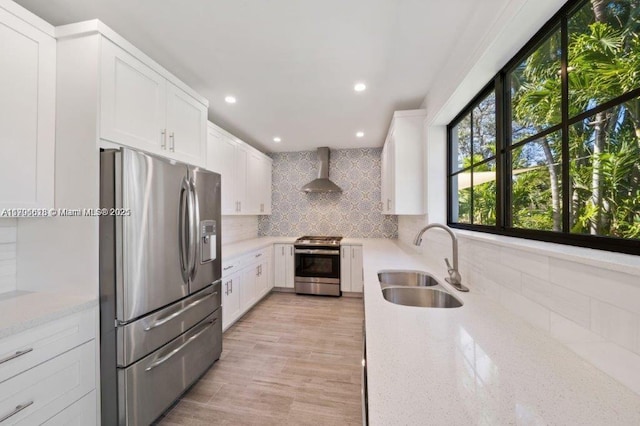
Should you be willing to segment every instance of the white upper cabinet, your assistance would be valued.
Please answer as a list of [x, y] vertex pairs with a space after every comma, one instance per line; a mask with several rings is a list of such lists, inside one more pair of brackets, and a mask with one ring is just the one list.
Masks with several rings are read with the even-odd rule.
[[382, 176], [381, 189], [381, 200], [383, 214], [407, 215], [420, 215], [426, 213], [424, 171], [425, 166], [423, 128], [426, 110], [410, 110], [406, 111], [395, 111], [381, 157]]
[[112, 43], [105, 40], [102, 46], [102, 53], [100, 123], [100, 135], [102, 139], [137, 148], [152, 153], [160, 153], [164, 147], [165, 141], [166, 101], [166, 80], [161, 76], [134, 57]]
[[168, 145], [168, 149], [172, 154], [172, 158], [191, 164], [199, 164], [204, 166], [206, 161], [207, 121], [207, 107], [168, 81], [166, 87], [167, 109], [166, 118], [166, 126]]
[[105, 141], [127, 146], [194, 165], [206, 165], [207, 128], [207, 106], [166, 78], [146, 63], [104, 37], [101, 44], [100, 111], [100, 138]]
[[2, 64], [0, 68], [0, 147], [0, 209], [11, 208], [54, 208], [55, 101], [56, 67], [56, 42], [53, 36], [53, 27], [33, 16], [24, 20], [17, 17], [28, 12], [16, 5], [6, 4], [11, 10], [4, 10], [5, 2], [0, 5], [0, 55]]
[[271, 182], [272, 160], [260, 153], [256, 152], [251, 152], [247, 164], [247, 195], [247, 212], [251, 214], [266, 215], [271, 214]]
[[222, 184], [222, 215], [264, 215], [271, 214], [271, 186], [272, 160], [265, 155], [210, 122], [208, 128], [207, 157], [207, 169], [221, 174]]

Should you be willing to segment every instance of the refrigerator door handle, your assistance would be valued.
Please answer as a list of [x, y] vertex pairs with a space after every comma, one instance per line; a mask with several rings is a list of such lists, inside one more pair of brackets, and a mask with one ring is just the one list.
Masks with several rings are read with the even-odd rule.
[[190, 246], [189, 240], [190, 236], [187, 226], [188, 226], [190, 210], [189, 208], [190, 198], [190, 189], [186, 178], [183, 178], [180, 190], [179, 205], [179, 221], [178, 225], [179, 243], [179, 252], [181, 273], [184, 283], [188, 284], [189, 280], [190, 262], [189, 253], [186, 248]]
[[192, 233], [191, 246], [192, 259], [191, 264], [190, 280], [192, 280], [196, 277], [200, 256], [201, 258], [200, 249], [201, 245], [200, 240], [200, 218], [199, 203], [194, 181], [192, 178], [189, 182], [192, 202], [192, 211], [190, 217], [193, 219], [190, 227]]

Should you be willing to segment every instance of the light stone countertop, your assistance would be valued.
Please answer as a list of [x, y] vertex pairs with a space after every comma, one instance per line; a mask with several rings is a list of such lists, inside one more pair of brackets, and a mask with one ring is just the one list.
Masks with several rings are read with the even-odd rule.
[[229, 244], [222, 244], [222, 260], [225, 261], [246, 253], [276, 244], [293, 244], [298, 237], [259, 237], [254, 239], [244, 240]]
[[13, 335], [33, 327], [94, 307], [98, 306], [98, 298], [58, 292], [54, 293], [19, 291], [14, 291], [0, 294], [0, 339]]
[[[444, 266], [428, 264], [424, 258], [404, 249], [393, 240], [362, 239], [364, 257], [365, 315], [366, 320], [369, 415], [370, 425], [456, 425], [487, 424], [494, 425], [525, 424], [640, 425], [640, 396], [590, 364], [543, 332], [525, 322], [486, 297], [473, 292], [463, 293], [453, 290], [442, 278], [447, 275]], [[448, 291], [464, 302], [464, 307], [449, 309], [433, 309], [395, 305], [383, 299], [376, 273], [383, 269], [417, 269], [431, 272]]]

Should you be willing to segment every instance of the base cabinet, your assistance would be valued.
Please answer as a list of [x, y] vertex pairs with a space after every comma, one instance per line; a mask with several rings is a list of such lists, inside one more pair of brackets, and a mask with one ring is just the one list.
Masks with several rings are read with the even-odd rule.
[[240, 315], [240, 293], [242, 274], [240, 273], [235, 273], [222, 279], [222, 306], [223, 330], [226, 330]]
[[362, 246], [356, 245], [341, 245], [341, 291], [346, 292], [363, 293], [363, 255]]
[[96, 342], [95, 338], [97, 314], [95, 309], [89, 309], [10, 336], [0, 340], [0, 355], [2, 367], [0, 378], [0, 423], [8, 425], [31, 425], [40, 424], [57, 425], [77, 424], [82, 425], [95, 424], [97, 407], [96, 392]]
[[293, 244], [274, 244], [274, 280], [273, 287], [294, 288], [294, 275], [295, 271], [294, 250]]
[[242, 255], [234, 259], [223, 262], [222, 295], [222, 315], [223, 331], [225, 331], [265, 296], [271, 289], [270, 269], [271, 259], [271, 247]]

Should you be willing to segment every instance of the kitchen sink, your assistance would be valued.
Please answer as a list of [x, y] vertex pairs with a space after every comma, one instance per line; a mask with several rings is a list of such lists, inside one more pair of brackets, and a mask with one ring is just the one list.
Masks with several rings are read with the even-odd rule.
[[464, 304], [453, 296], [445, 291], [436, 289], [411, 286], [406, 286], [402, 287], [387, 287], [382, 289], [383, 297], [391, 303], [407, 306], [439, 308], [455, 308], [460, 307]]
[[438, 285], [438, 283], [434, 277], [424, 272], [418, 271], [399, 271], [380, 271], [378, 274], [378, 279], [382, 287], [393, 286], [429, 287]]

